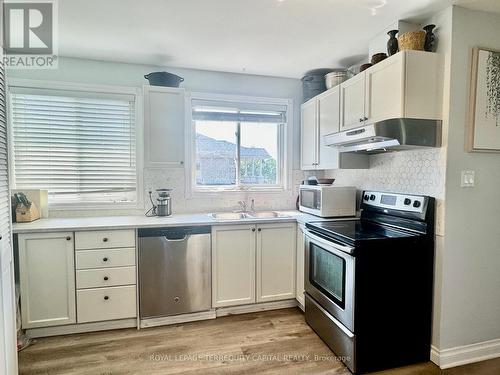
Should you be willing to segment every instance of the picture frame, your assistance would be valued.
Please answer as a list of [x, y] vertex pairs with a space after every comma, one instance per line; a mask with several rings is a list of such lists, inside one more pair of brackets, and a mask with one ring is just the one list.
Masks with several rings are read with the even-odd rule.
[[492, 49], [479, 47], [474, 47], [472, 53], [472, 59], [470, 75], [469, 115], [466, 133], [466, 138], [465, 147], [467, 152], [481, 152], [500, 153], [500, 51]]

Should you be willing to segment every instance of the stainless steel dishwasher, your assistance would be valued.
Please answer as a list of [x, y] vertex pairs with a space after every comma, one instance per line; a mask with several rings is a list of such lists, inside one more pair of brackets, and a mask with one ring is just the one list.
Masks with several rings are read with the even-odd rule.
[[140, 318], [150, 318], [204, 311], [211, 309], [211, 229], [208, 225], [199, 227], [157, 228], [139, 229], [138, 233], [139, 241], [139, 284]]

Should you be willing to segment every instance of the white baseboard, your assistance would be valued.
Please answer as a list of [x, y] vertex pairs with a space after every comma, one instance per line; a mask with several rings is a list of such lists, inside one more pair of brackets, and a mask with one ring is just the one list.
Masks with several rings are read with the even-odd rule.
[[487, 341], [473, 344], [452, 348], [440, 350], [433, 346], [431, 348], [431, 361], [438, 365], [442, 369], [454, 367], [471, 363], [478, 362], [494, 358], [500, 357], [500, 339]]
[[279, 301], [261, 303], [228, 307], [223, 307], [216, 310], [217, 317], [219, 317], [236, 314], [243, 314], [264, 311], [279, 309], [294, 307], [298, 305], [297, 301], [294, 299], [289, 300]]
[[215, 319], [216, 315], [215, 310], [210, 310], [208, 311], [186, 314], [156, 318], [144, 319], [140, 321], [140, 328], [145, 328], [159, 326], [177, 324], [202, 320]]
[[27, 329], [26, 332], [27, 336], [33, 338], [53, 336], [100, 331], [109, 330], [127, 328], [137, 327], [137, 321], [135, 317], [131, 319], [128, 319], [109, 321], [90, 323], [75, 324], [69, 325], [50, 327]]

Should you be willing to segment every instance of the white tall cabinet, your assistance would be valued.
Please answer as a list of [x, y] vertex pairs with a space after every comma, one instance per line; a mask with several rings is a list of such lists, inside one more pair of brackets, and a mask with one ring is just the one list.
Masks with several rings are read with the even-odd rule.
[[185, 117], [184, 107], [185, 93], [184, 89], [153, 86], [144, 86], [144, 162], [146, 167], [169, 167], [182, 166], [184, 163], [184, 131], [185, 125], [184, 121]]
[[21, 304], [22, 326], [26, 329], [71, 324], [76, 322], [75, 289], [75, 261], [73, 232], [59, 232], [55, 233], [18, 234]]
[[[0, 30], [0, 237], [1, 235], [0, 244], [0, 373], [9, 375], [17, 374], [17, 357], [15, 303], [14, 270], [11, 236], [11, 228], [10, 205], [8, 173], [8, 157], [6, 112], [5, 73], [3, 62], [3, 48], [1, 45], [3, 38]], [[0, 20], [2, 15], [3, 1], [0, 1]]]

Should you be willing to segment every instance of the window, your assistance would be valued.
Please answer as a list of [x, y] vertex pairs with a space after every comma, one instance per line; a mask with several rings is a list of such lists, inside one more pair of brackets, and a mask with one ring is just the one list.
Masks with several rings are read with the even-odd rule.
[[11, 87], [10, 93], [13, 157], [13, 178], [16, 189], [48, 189], [50, 204], [65, 204], [89, 202], [101, 203], [122, 202], [137, 202], [137, 188], [135, 122], [135, 95], [16, 87]]
[[250, 103], [192, 99], [192, 114], [194, 134], [194, 153], [192, 162], [194, 190], [202, 191], [259, 189], [264, 190], [283, 190], [285, 186], [285, 135], [287, 106], [282, 104]]

